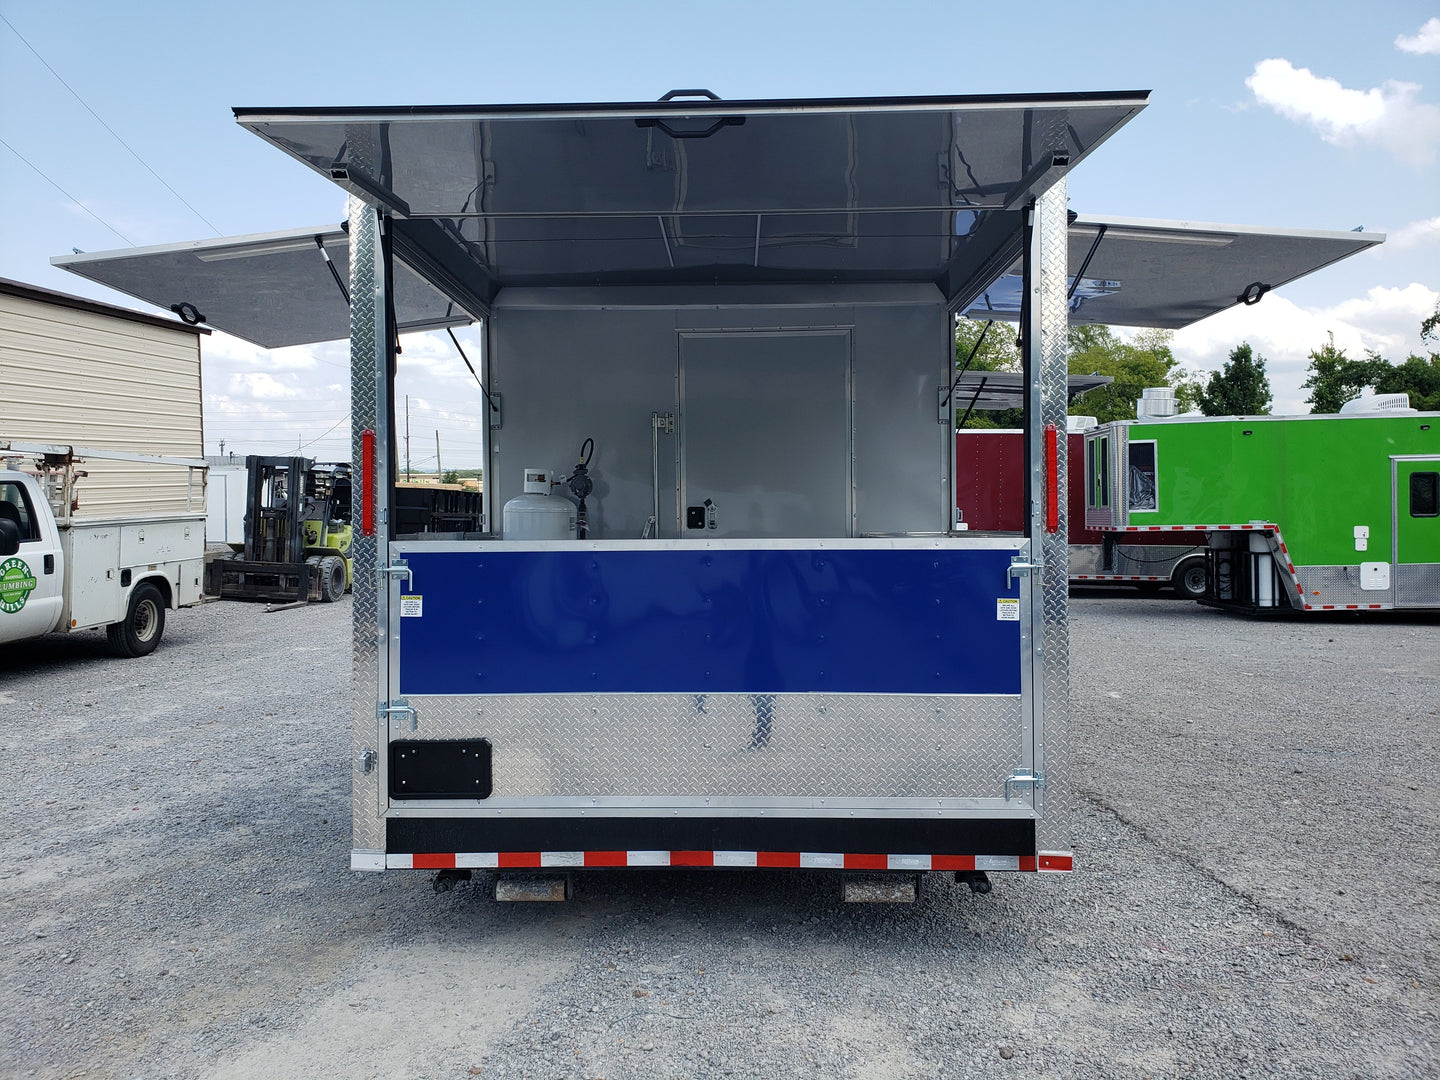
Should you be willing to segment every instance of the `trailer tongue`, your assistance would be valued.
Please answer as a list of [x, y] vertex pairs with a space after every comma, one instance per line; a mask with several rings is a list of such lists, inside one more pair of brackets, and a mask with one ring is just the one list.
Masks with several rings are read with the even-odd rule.
[[[346, 240], [321, 232], [327, 254], [347, 265], [358, 532], [354, 540], [353, 868], [569, 872], [593, 866], [819, 867], [873, 875], [952, 871], [979, 887], [987, 870], [1069, 870], [1065, 456], [1067, 317], [1171, 325], [1233, 303], [1258, 277], [1272, 286], [1377, 241], [1352, 234], [1275, 234], [1128, 221], [1097, 247], [1094, 225], [1068, 220], [1065, 175], [1145, 104], [1144, 93], [381, 109], [240, 109], [238, 121], [352, 194]], [[401, 530], [394, 500], [395, 334], [468, 317], [485, 321], [486, 531], [448, 538]], [[334, 337], [347, 308], [309, 229], [289, 234], [55, 262], [271, 346]], [[1025, 360], [1025, 511], [1021, 530], [982, 537], [953, 528], [953, 315], [981, 308], [1017, 319]], [[264, 302], [266, 269], [302, 275], [295, 302]], [[1070, 285], [1079, 247], [1107, 276]], [[586, 536], [577, 529], [565, 486], [586, 499]], [[1156, 248], [1171, 259], [1161, 289], [1152, 266]], [[1220, 248], [1246, 252], [1249, 265], [1227, 263]]]

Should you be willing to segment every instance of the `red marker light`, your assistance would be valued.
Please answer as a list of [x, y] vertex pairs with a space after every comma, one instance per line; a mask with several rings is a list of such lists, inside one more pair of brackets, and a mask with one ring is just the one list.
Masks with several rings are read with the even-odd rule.
[[375, 536], [375, 430], [366, 428], [361, 434], [361, 534], [368, 537]]
[[1046, 511], [1045, 528], [1047, 533], [1054, 533], [1058, 531], [1058, 429], [1054, 423], [1045, 424], [1044, 434], [1045, 439], [1046, 481], [1047, 486], [1046, 497]]

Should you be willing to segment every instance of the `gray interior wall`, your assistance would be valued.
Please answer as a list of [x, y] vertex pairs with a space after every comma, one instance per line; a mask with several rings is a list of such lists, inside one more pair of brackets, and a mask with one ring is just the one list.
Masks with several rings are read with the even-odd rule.
[[[639, 538], [651, 507], [651, 412], [678, 413], [680, 335], [690, 331], [843, 328], [851, 332], [857, 534], [939, 533], [949, 526], [947, 426], [936, 422], [936, 392], [951, 370], [949, 319], [939, 292], [931, 287], [874, 286], [837, 289], [691, 290], [508, 290], [500, 294], [489, 322], [489, 386], [503, 396], [503, 427], [492, 434], [492, 468], [486, 472], [498, 531], [502, 504], [521, 492], [522, 469], [540, 466], [567, 475], [586, 436], [596, 439], [591, 471], [596, 491], [588, 502], [591, 539]], [[676, 537], [681, 509], [676, 501], [677, 436], [661, 434], [661, 537]], [[816, 303], [826, 296], [845, 303]]]

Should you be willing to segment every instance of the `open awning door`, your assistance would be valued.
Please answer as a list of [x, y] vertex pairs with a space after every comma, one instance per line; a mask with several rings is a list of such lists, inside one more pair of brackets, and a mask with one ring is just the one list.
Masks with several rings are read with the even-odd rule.
[[[52, 264], [176, 313], [188, 322], [200, 322], [268, 349], [348, 338], [349, 305], [343, 288], [349, 285], [349, 243], [344, 230], [333, 226], [56, 257]], [[458, 307], [397, 257], [395, 261], [395, 302], [397, 323], [401, 333], [469, 324], [476, 316]]]
[[[1244, 226], [1088, 216], [1070, 224], [1068, 257], [1071, 276], [1070, 322], [1178, 329], [1235, 305], [1256, 302], [1269, 291], [1384, 241], [1384, 234], [1268, 229]], [[963, 312], [968, 318], [1017, 320], [1022, 281], [1016, 265], [978, 296]]]

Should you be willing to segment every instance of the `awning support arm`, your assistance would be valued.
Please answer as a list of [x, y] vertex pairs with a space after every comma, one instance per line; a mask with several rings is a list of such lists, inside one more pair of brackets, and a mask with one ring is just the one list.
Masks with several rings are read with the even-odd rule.
[[338, 271], [325, 248], [322, 234], [315, 234], [314, 240], [327, 267], [342, 295], [347, 306], [350, 306], [350, 294]]
[[465, 364], [474, 378], [485, 397], [492, 411], [499, 413], [499, 407], [486, 388], [454, 333], [452, 328], [447, 327], [446, 330]]
[[976, 389], [975, 393], [961, 420], [957, 426], [959, 428], [963, 428], [965, 423], [973, 411], [987, 383], [987, 378], [982, 377], [979, 385]]
[[1067, 291], [1066, 297], [1067, 301], [1072, 299], [1089, 265], [1108, 229], [1108, 224], [1100, 224], [1093, 242], [1071, 282]]
[[966, 359], [960, 371], [951, 385], [950, 390], [941, 404], [942, 408], [948, 405], [958, 387], [963, 376], [968, 372], [970, 365], [994, 322], [994, 320], [987, 320], [982, 332]]

